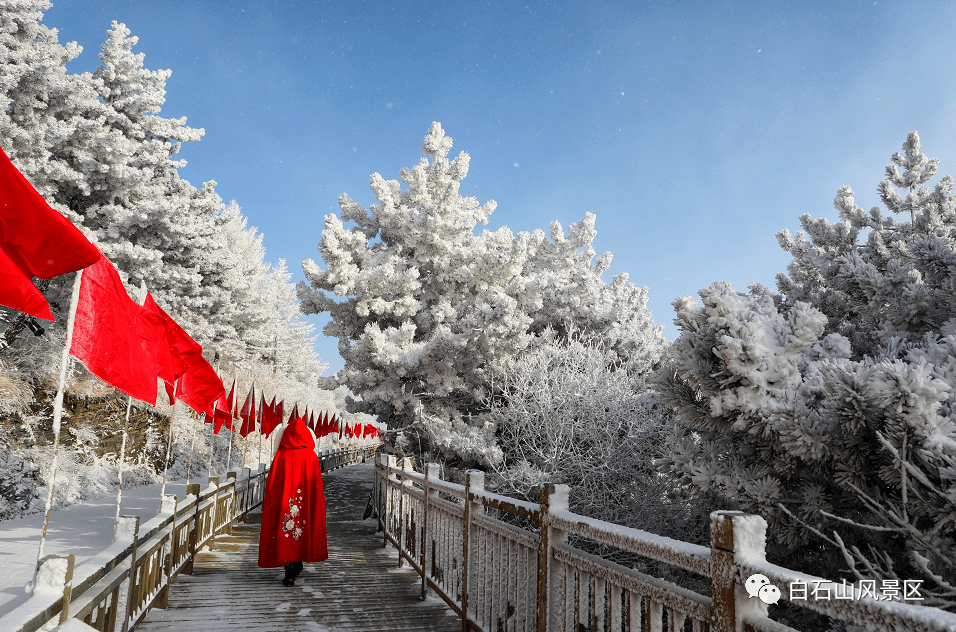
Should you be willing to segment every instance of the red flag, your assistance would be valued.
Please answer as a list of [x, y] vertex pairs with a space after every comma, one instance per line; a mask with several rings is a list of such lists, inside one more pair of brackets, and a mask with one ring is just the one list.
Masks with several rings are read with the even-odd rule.
[[276, 402], [276, 398], [274, 395], [272, 402], [262, 410], [262, 419], [260, 427], [260, 432], [268, 437], [282, 422], [281, 401], [277, 409]]
[[48, 304], [44, 296], [31, 280], [15, 264], [1, 248], [0, 251], [0, 304], [7, 306], [29, 315], [48, 320], [54, 320]]
[[0, 248], [3, 252], [0, 262], [0, 303], [36, 317], [53, 321], [53, 316], [43, 295], [32, 283], [33, 276], [46, 279], [85, 268], [97, 262], [102, 256], [98, 249], [66, 218], [50, 206], [9, 160], [0, 148]]
[[283, 422], [284, 414], [284, 400], [281, 400], [278, 404], [275, 409], [274, 417], [276, 421], [276, 427], [280, 426]]
[[198, 414], [207, 413], [207, 423], [210, 423], [213, 412], [212, 406], [214, 402], [225, 395], [224, 387], [221, 379], [211, 365], [201, 356], [196, 362], [191, 365], [179, 379], [176, 391], [178, 398]]
[[115, 268], [104, 256], [99, 261], [86, 269], [83, 273], [77, 306], [77, 311], [70, 354], [83, 362], [89, 371], [112, 386], [137, 399], [155, 405], [157, 392], [157, 370], [156, 361], [157, 349], [164, 332], [163, 324], [156, 315], [130, 299]]
[[221, 397], [214, 403], [214, 413], [212, 421], [207, 418], [207, 423], [215, 422], [214, 434], [218, 434], [224, 424], [228, 430], [233, 430], [232, 422], [234, 417], [233, 413], [235, 408], [234, 402], [235, 388], [235, 379], [227, 397]]
[[239, 415], [242, 420], [239, 430], [239, 434], [245, 438], [255, 427], [255, 417], [256, 413], [255, 409], [254, 390], [254, 385], [248, 393]]
[[309, 420], [308, 424], [311, 430], [312, 429], [314, 433], [315, 431], [315, 426], [314, 411], [310, 411], [309, 416]]
[[[167, 392], [170, 392], [169, 386], [182, 376], [190, 366], [202, 358], [202, 347], [197, 343], [163, 310], [156, 303], [148, 291], [143, 306], [158, 316], [161, 320], [165, 330], [163, 339], [160, 343], [158, 357], [158, 374], [167, 384]], [[173, 402], [171, 394], [169, 402]]]

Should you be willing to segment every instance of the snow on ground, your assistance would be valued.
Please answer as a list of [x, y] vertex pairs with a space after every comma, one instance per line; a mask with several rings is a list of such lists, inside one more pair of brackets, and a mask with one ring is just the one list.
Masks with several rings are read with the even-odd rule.
[[[116, 495], [114, 494], [51, 512], [44, 555], [75, 555], [77, 566], [106, 548], [111, 542], [116, 509]], [[40, 513], [0, 522], [0, 618], [27, 600], [23, 585], [32, 580], [36, 563], [44, 516]], [[132, 489], [123, 489], [120, 515], [138, 515], [142, 524], [159, 513], [161, 483]], [[175, 494], [181, 499], [185, 497], [185, 480], [166, 483], [166, 494]], [[193, 483], [206, 483], [205, 479], [201, 480], [191, 479]]]

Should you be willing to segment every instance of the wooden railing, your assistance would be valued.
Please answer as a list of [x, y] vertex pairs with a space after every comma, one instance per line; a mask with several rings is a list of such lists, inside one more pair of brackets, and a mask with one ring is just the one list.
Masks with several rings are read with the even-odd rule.
[[[568, 510], [568, 486], [548, 484], [540, 488], [540, 503], [530, 503], [487, 492], [481, 472], [468, 471], [465, 485], [442, 481], [437, 464], [427, 464], [422, 473], [415, 472], [407, 459], [403, 462], [382, 454], [376, 462], [374, 497], [386, 547], [390, 542], [398, 551], [400, 563], [406, 563], [422, 576], [422, 599], [430, 588], [462, 618], [462, 632], [622, 632], [796, 632], [791, 628], [767, 618], [767, 605], [747, 593], [745, 583], [752, 574], [764, 574], [786, 600], [793, 584], [833, 586], [830, 582], [767, 563], [763, 555], [767, 523], [760, 517], [736, 512], [713, 512], [710, 521], [710, 547], [700, 546], [574, 514]], [[956, 614], [899, 601], [881, 601], [855, 593], [853, 600], [794, 600], [797, 605], [874, 630], [900, 630], [930, 632], [956, 631]], [[572, 546], [568, 541], [586, 541], [647, 558], [709, 578], [712, 596], [704, 595]], [[508, 522], [492, 516], [497, 511], [515, 517]]]
[[[157, 516], [142, 525], [138, 516], [122, 516], [116, 526], [113, 545], [74, 569], [74, 556], [48, 556], [41, 561], [38, 576], [38, 588], [30, 600], [0, 619], [0, 630], [7, 632], [35, 632], [76, 617], [101, 632], [131, 632], [151, 608], [166, 608], [170, 584], [179, 574], [191, 574], [196, 554], [204, 548], [214, 549], [217, 535], [230, 533], [234, 522], [244, 521], [247, 514], [262, 503], [268, 472], [263, 464], [258, 471], [228, 472], [225, 483], [212, 476], [204, 490], [198, 484], [188, 485], [186, 497], [181, 504], [175, 496], [167, 495]], [[322, 471], [326, 472], [374, 457], [378, 445], [344, 448], [319, 455]]]

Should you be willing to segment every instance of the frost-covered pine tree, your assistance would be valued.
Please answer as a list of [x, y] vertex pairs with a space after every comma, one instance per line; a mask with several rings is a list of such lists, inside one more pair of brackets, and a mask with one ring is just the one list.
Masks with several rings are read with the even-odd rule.
[[[481, 411], [478, 401], [489, 380], [490, 362], [527, 348], [549, 323], [568, 320], [589, 333], [601, 328], [621, 334], [617, 345], [641, 363], [657, 352], [661, 332], [652, 328], [644, 294], [622, 277], [611, 290], [599, 278], [611, 261], [607, 254], [592, 265], [593, 215], [570, 227], [570, 240], [556, 223], [549, 242], [542, 231], [515, 235], [506, 227], [474, 235], [475, 227], [486, 224], [497, 203], [459, 195], [460, 182], [467, 175], [470, 156], [463, 152], [449, 161], [452, 139], [434, 122], [421, 149], [425, 156], [414, 168], [401, 170], [402, 184], [373, 173], [369, 185], [379, 201], [367, 210], [344, 194], [340, 198], [341, 216], [327, 215], [319, 247], [326, 269], [309, 260], [302, 265], [312, 289], [302, 282], [298, 293], [306, 313], [328, 312], [332, 319], [323, 332], [338, 339], [345, 366], [337, 378], [363, 397], [362, 410], [374, 413], [395, 429], [412, 421], [420, 404], [430, 416], [456, 423]], [[647, 325], [635, 335], [626, 336], [628, 318]], [[615, 312], [625, 305], [638, 309], [636, 314]], [[351, 221], [357, 226], [348, 230], [343, 223]], [[338, 301], [324, 291], [346, 299]]]
[[941, 178], [932, 191], [925, 186], [940, 164], [920, 153], [919, 136], [913, 131], [889, 167], [878, 191], [891, 216], [874, 207], [868, 214], [855, 204], [850, 187], [841, 188], [835, 200], [840, 222], [801, 216], [803, 231], [795, 237], [785, 230], [777, 236], [782, 247], [794, 256], [787, 275], [778, 275], [779, 296], [757, 285], [744, 295], [722, 282], [700, 291], [702, 306], [688, 296], [674, 302], [681, 335], [674, 344], [671, 370], [663, 371], [656, 387], [684, 421], [666, 461], [670, 469], [700, 488], [717, 490], [766, 517], [776, 556], [831, 579], [863, 577], [923, 579], [924, 604], [956, 609], [956, 356], [956, 199], [952, 177]]
[[89, 75], [71, 75], [66, 73], [66, 63], [76, 58], [83, 49], [74, 41], [62, 46], [58, 41], [57, 31], [41, 24], [43, 12], [51, 6], [49, 0], [1, 0], [0, 5], [0, 145], [33, 185], [49, 200], [59, 179], [68, 175], [69, 169], [58, 160], [56, 154], [77, 135], [87, 112], [98, 107]]

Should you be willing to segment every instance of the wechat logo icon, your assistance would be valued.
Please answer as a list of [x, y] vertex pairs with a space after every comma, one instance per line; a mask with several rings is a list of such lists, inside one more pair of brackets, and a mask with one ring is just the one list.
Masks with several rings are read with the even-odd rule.
[[745, 584], [745, 588], [750, 598], [758, 597], [764, 603], [768, 605], [776, 604], [780, 598], [780, 591], [777, 587], [773, 585], [767, 577], [761, 574], [756, 574], [747, 578]]

